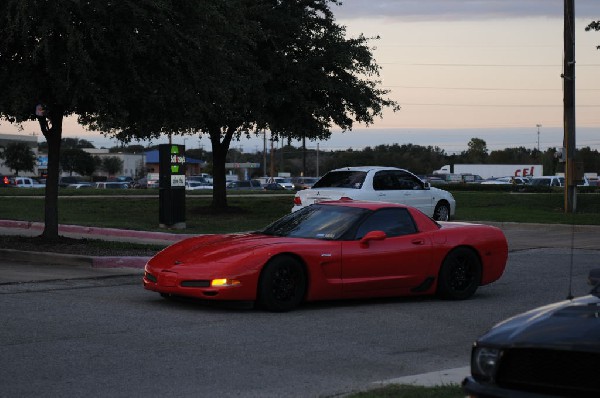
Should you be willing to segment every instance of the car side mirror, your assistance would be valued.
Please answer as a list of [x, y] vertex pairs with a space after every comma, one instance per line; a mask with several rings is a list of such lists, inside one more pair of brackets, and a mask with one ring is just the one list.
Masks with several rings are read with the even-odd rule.
[[431, 187], [431, 183], [427, 181], [428, 182], [424, 182], [423, 187], [425, 190], [429, 190]]
[[382, 231], [376, 231], [371, 231], [366, 234], [362, 239], [361, 237], [360, 243], [361, 247], [367, 247], [369, 246], [369, 242], [373, 240], [376, 241], [380, 241], [386, 239], [387, 237], [386, 233]]

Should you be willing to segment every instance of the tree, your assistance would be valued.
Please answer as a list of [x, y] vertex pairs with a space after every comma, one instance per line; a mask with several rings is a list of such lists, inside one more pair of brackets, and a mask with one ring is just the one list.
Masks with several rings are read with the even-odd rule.
[[466, 157], [469, 163], [477, 164], [486, 162], [488, 155], [488, 151], [486, 142], [482, 139], [478, 138], [472, 138], [468, 144], [468, 150], [461, 154]]
[[9, 168], [14, 171], [17, 177], [20, 171], [34, 171], [36, 163], [36, 158], [34, 153], [28, 144], [21, 142], [13, 142], [6, 145], [0, 154], [0, 158], [4, 160], [4, 164]]
[[[61, 141], [61, 149], [73, 149], [80, 148], [78, 149], [89, 148], [96, 148], [90, 141], [84, 139], [72, 138], [63, 138]], [[44, 141], [38, 145], [38, 151], [47, 153], [48, 149], [48, 143]]]
[[[593, 21], [584, 29], [587, 31], [592, 31], [590, 30], [596, 31], [600, 31], [600, 21]], [[598, 47], [597, 45], [597, 49], [600, 49], [600, 44]]]
[[96, 171], [97, 163], [94, 157], [90, 154], [81, 149], [62, 149], [60, 156], [60, 164], [63, 171], [68, 171], [71, 176], [74, 172], [85, 176], [85, 175], [90, 176]]
[[108, 156], [110, 157], [106, 157], [102, 158], [102, 169], [107, 172], [110, 176], [113, 176], [121, 172], [123, 168], [123, 161], [117, 157], [113, 156]]
[[201, 116], [199, 128], [209, 134], [213, 153], [213, 207], [222, 208], [227, 206], [225, 187], [225, 158], [231, 142], [254, 127], [256, 132], [268, 128], [279, 139], [326, 139], [330, 137], [332, 126], [338, 126], [345, 130], [351, 130], [355, 121], [368, 125], [387, 107], [398, 109], [396, 102], [384, 98], [388, 91], [376, 89], [379, 69], [375, 62], [366, 37], [346, 38], [344, 27], [336, 24], [329, 5], [339, 5], [340, 1], [328, 0], [261, 1], [249, 0], [244, 2], [248, 27], [254, 27], [260, 30], [249, 35], [256, 40], [244, 57], [242, 73], [245, 78], [225, 81], [219, 88], [227, 87], [228, 96], [219, 95]]
[[[184, 109], [179, 100], [189, 89], [187, 83], [200, 73], [198, 66], [202, 64], [196, 55], [207, 42], [198, 31], [211, 28], [216, 0], [191, 1], [149, 0], [123, 0], [115, 2], [77, 2], [61, 0], [39, 2], [31, 0], [5, 0], [0, 3], [0, 86], [3, 92], [0, 98], [0, 118], [16, 123], [36, 118], [48, 145], [48, 175], [45, 193], [45, 227], [41, 237], [48, 239], [58, 239], [58, 183], [63, 117], [78, 114], [80, 122], [94, 127], [94, 119], [101, 118], [114, 120], [113, 126], [126, 132], [134, 131], [148, 119], [156, 124], [151, 133], [157, 135], [170, 129], [165, 116], [172, 109]], [[108, 130], [108, 134], [116, 134], [117, 130]]]

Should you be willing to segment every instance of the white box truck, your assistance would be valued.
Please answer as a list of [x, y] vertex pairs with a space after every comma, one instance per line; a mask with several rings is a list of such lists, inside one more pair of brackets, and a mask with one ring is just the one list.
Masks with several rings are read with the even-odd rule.
[[456, 164], [452, 165], [445, 165], [438, 170], [434, 170], [433, 174], [467, 174], [478, 175], [485, 179], [509, 176], [526, 177], [537, 177], [543, 175], [543, 166], [540, 164]]

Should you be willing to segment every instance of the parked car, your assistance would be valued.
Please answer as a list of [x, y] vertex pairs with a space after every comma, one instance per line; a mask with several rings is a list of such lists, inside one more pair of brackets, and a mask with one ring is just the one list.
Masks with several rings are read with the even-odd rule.
[[36, 180], [32, 178], [26, 177], [15, 177], [10, 180], [11, 185], [12, 184], [18, 188], [44, 188], [47, 186], [44, 184], [40, 183]]
[[78, 177], [74, 176], [62, 176], [64, 177], [59, 177], [59, 187], [67, 187], [71, 184], [85, 183], [85, 181], [84, 181]]
[[305, 301], [374, 297], [431, 295], [457, 300], [470, 298], [481, 285], [492, 283], [501, 277], [506, 265], [508, 250], [506, 238], [499, 228], [480, 224], [436, 222], [415, 208], [391, 203], [340, 200], [315, 204], [285, 216], [260, 231], [248, 233], [203, 235], [186, 239], [161, 251], [146, 263], [143, 280], [144, 288], [164, 295], [185, 296], [211, 300], [231, 300], [254, 301], [270, 311], [288, 311]]
[[12, 186], [10, 182], [10, 178], [7, 176], [0, 176], [0, 187], [12, 187]]
[[259, 181], [255, 180], [246, 180], [242, 181], [231, 181], [226, 184], [226, 189], [242, 189], [257, 190], [261, 190], [263, 189]]
[[501, 177], [482, 181], [481, 184], [484, 185], [528, 185], [530, 181], [526, 178], [514, 176], [504, 176], [506, 177]]
[[313, 185], [311, 189], [299, 191], [295, 194], [293, 212], [306, 206], [326, 200], [336, 200], [342, 198], [400, 203], [415, 207], [436, 220], [446, 221], [455, 215], [456, 202], [454, 198], [449, 192], [431, 186], [407, 170], [391, 167], [365, 166], [367, 167], [350, 167], [333, 170], [327, 173]]
[[462, 182], [469, 184], [479, 184], [485, 181], [480, 175], [470, 174], [461, 174]]
[[477, 340], [472, 349], [471, 360], [471, 376], [464, 379], [463, 388], [469, 397], [600, 397], [600, 378], [598, 374], [598, 364], [600, 360], [600, 268], [589, 272], [589, 281], [594, 287], [589, 295], [544, 306], [510, 318], [498, 324]]
[[69, 188], [79, 189], [86, 188], [94, 188], [95, 186], [94, 184], [87, 182], [81, 182], [77, 183], [70, 184], [66, 187]]
[[129, 183], [125, 182], [111, 181], [107, 181], [103, 182], [96, 182], [96, 184], [95, 188], [98, 189], [128, 189], [129, 187]]
[[536, 187], [550, 186], [553, 187], [564, 187], [564, 177], [554, 176], [542, 176], [540, 177], [535, 177], [531, 179], [530, 185]]
[[294, 189], [299, 190], [307, 189], [312, 187], [319, 179], [318, 177], [297, 177], [293, 179], [292, 180], [294, 187]]
[[266, 190], [273, 190], [286, 191], [286, 188], [285, 188], [281, 185], [277, 183], [273, 182], [274, 183], [268, 183], [264, 185], [263, 184], [263, 189]]
[[108, 180], [118, 182], [127, 183], [129, 188], [133, 188], [135, 183], [132, 177], [130, 176], [119, 176], [112, 179]]
[[207, 190], [213, 189], [213, 185], [207, 182], [190, 180], [186, 180], [185, 185], [185, 190], [204, 190], [209, 189]]
[[198, 175], [192, 175], [187, 177], [187, 179], [192, 180], [197, 180], [209, 183], [209, 184], [213, 184], [213, 178], [210, 174], [204, 173], [202, 173]]
[[293, 190], [294, 189], [294, 185], [291, 178], [278, 177], [274, 177], [272, 182], [278, 183], [279, 184], [285, 189], [289, 190]]

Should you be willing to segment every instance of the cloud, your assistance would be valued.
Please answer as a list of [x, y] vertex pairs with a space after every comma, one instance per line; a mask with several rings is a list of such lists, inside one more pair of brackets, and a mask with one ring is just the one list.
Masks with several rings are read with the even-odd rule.
[[[458, 20], [541, 17], [562, 18], [564, 11], [564, 0], [559, 0], [342, 0], [343, 5], [332, 7], [338, 19], [348, 19], [372, 17], [383, 17], [410, 20]], [[576, 17], [592, 20], [600, 20], [600, 0], [575, 0], [575, 7]]]

